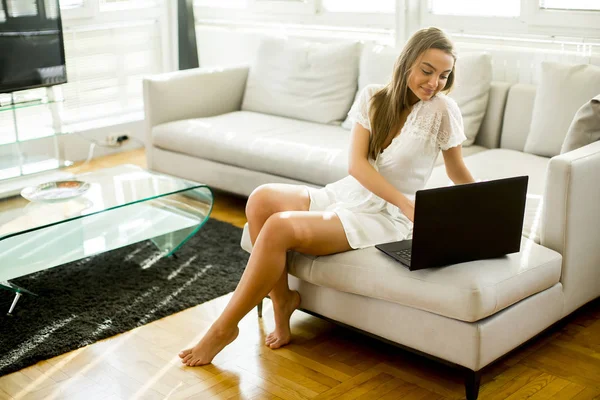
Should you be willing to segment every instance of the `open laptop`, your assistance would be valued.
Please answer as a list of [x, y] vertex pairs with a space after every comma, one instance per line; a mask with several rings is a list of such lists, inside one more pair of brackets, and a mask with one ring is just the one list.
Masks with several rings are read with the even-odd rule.
[[376, 245], [375, 247], [413, 270], [442, 266], [475, 260], [498, 257], [520, 250], [528, 180], [527, 175], [509, 178], [417, 191], [415, 199], [415, 211], [412, 240], [399, 241]]

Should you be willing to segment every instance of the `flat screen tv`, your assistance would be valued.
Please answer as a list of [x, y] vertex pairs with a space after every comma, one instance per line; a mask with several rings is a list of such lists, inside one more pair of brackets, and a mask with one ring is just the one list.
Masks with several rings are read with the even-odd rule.
[[0, 93], [9, 93], [15, 91], [66, 83], [67, 79], [61, 17], [60, 13], [59, 0], [0, 0]]

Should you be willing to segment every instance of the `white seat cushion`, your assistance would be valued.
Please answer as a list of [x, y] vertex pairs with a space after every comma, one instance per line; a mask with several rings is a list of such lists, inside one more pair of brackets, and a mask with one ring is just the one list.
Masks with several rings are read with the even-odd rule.
[[160, 148], [227, 164], [316, 184], [324, 185], [342, 178], [347, 175], [347, 165], [349, 138], [349, 132], [340, 127], [291, 119], [246, 111], [239, 111], [212, 117], [175, 121], [159, 125], [153, 128], [153, 144]]
[[[341, 291], [389, 301], [467, 322], [479, 321], [523, 299], [553, 286], [560, 280], [562, 259], [560, 254], [523, 237], [520, 252], [497, 258], [463, 263], [445, 267], [411, 271], [373, 247], [325, 256], [316, 257], [294, 252], [288, 252], [289, 273], [307, 282]], [[248, 251], [252, 250], [246, 225], [242, 238], [242, 247]]]
[[[476, 180], [489, 180], [524, 175], [529, 176], [523, 231], [523, 235], [539, 243], [540, 239], [543, 198], [545, 185], [546, 171], [550, 159], [517, 151], [504, 149], [490, 149], [464, 158], [467, 167]], [[444, 166], [442, 165], [435, 168], [430, 179], [425, 187], [430, 188], [445, 186], [452, 184], [446, 174]]]

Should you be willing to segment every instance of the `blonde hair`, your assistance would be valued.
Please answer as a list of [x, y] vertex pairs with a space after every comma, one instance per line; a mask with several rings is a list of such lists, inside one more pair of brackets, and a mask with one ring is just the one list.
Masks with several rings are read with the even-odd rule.
[[[443, 31], [434, 27], [430, 27], [418, 31], [409, 39], [395, 63], [392, 78], [388, 84], [373, 95], [370, 101], [370, 108], [371, 132], [368, 157], [375, 160], [383, 147], [384, 143], [390, 132], [398, 128], [402, 111], [410, 107], [408, 92], [408, 80], [413, 66], [419, 57], [428, 49], [439, 49], [449, 54], [456, 60], [453, 43]], [[443, 91], [447, 92], [451, 89], [454, 82], [454, 66], [447, 79]]]

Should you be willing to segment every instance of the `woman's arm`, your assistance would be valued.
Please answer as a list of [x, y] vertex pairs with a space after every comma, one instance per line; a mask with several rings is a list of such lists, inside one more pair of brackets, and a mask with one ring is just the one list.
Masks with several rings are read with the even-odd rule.
[[349, 158], [349, 167], [348, 172], [364, 187], [376, 195], [390, 203], [396, 205], [409, 220], [414, 221], [414, 204], [383, 177], [368, 161], [368, 154], [370, 131], [365, 128], [359, 123], [354, 123], [351, 134]]
[[464, 163], [462, 155], [462, 146], [459, 145], [448, 149], [449, 150], [442, 151], [447, 175], [456, 184], [462, 184], [476, 182]]

